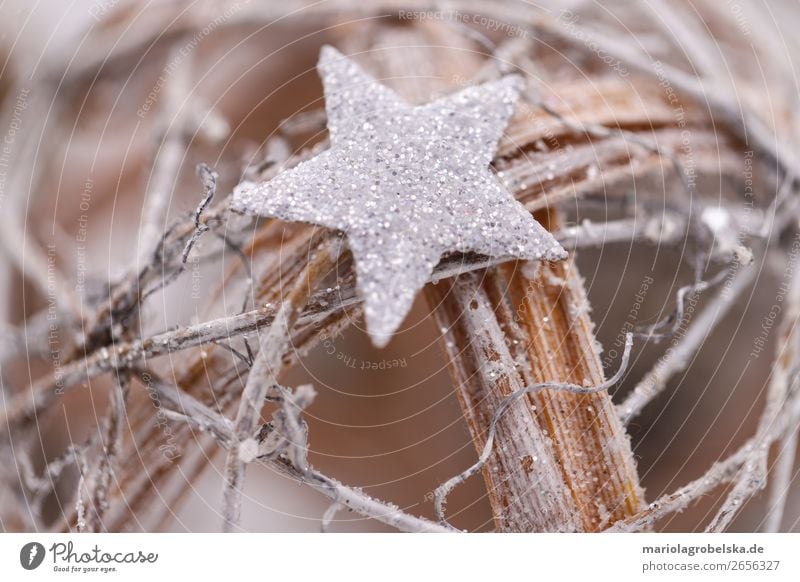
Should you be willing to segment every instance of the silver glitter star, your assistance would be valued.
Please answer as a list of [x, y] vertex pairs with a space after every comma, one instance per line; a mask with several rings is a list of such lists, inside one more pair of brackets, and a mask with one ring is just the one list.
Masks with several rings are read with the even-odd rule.
[[555, 260], [567, 258], [563, 248], [500, 183], [489, 167], [521, 89], [521, 79], [515, 76], [469, 88], [422, 106], [411, 106], [332, 47], [324, 46], [317, 67], [323, 81], [331, 148], [264, 183], [241, 183], [234, 192], [233, 208], [246, 213], [316, 224], [346, 232], [355, 263], [358, 290], [364, 300], [367, 328], [375, 346], [384, 347], [410, 310], [416, 293], [426, 284], [443, 253], [473, 251], [487, 256]]

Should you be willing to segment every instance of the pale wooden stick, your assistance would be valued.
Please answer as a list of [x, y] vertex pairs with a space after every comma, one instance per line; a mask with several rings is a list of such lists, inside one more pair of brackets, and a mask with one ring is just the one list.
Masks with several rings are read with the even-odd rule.
[[246, 464], [241, 448], [243, 444], [253, 440], [266, 394], [270, 387], [278, 383], [278, 376], [282, 368], [282, 361], [291, 341], [291, 332], [305, 304], [318, 283], [336, 262], [341, 239], [334, 239], [324, 244], [310, 260], [303, 274], [299, 277], [278, 311], [269, 329], [259, 337], [260, 347], [243, 392], [234, 425], [234, 431], [238, 440], [229, 449], [225, 469], [225, 482], [223, 490], [223, 531], [231, 531], [239, 525], [241, 500]]

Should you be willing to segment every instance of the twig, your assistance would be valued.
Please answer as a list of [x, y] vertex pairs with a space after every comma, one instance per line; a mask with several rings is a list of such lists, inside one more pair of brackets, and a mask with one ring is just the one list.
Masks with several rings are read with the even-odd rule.
[[[31, 282], [42, 298], [58, 312], [59, 317], [69, 317], [79, 320], [83, 312], [83, 305], [57, 264], [57, 255], [54, 245], [44, 249], [32, 240], [32, 232], [26, 225], [28, 209], [44, 181], [45, 165], [39, 160], [54, 155], [52, 148], [58, 145], [58, 126], [52, 128], [46, 127], [50, 119], [61, 119], [62, 103], [55, 97], [58, 88], [53, 84], [40, 81], [35, 91], [25, 85], [32, 80], [27, 79], [23, 82], [10, 84], [4, 93], [2, 128], [14, 127], [14, 116], [20, 116], [20, 126], [12, 136], [6, 135], [7, 155], [13, 151], [13, 170], [4, 178], [0, 198], [0, 254], [5, 254], [16, 266], [24, 277]], [[9, 276], [0, 271], [0, 275], [5, 279]], [[49, 139], [43, 139], [46, 128]]]
[[763, 532], [776, 533], [780, 531], [784, 516], [790, 489], [793, 479], [793, 473], [796, 457], [800, 427], [796, 424], [788, 430], [788, 434], [781, 441], [777, 457], [774, 463], [773, 473], [770, 485], [769, 498], [767, 504], [767, 515], [764, 522]]
[[[174, 223], [159, 240], [150, 260], [143, 267], [135, 266], [120, 282], [110, 286], [108, 299], [101, 304], [88, 320], [88, 324], [83, 329], [83, 343], [72, 353], [72, 359], [83, 357], [111, 344], [112, 328], [130, 320], [139, 312], [144, 294], [152, 294], [154, 280], [156, 289], [164, 288], [164, 273], [169, 272], [169, 277], [177, 278], [185, 268], [185, 261], [191, 248], [189, 241], [196, 240], [199, 222], [203, 227], [218, 223], [229, 213], [226, 199], [204, 211], [198, 221], [196, 213]], [[177, 267], [173, 264], [178, 259]]]
[[[240, 246], [223, 233], [215, 232], [216, 235], [225, 245], [229, 249], [237, 255], [247, 276], [243, 286], [248, 290], [252, 287], [253, 277], [252, 267], [248, 258]], [[241, 308], [239, 313], [241, 314], [247, 311], [248, 305], [251, 301], [251, 296], [249, 292], [244, 294]]]
[[623, 128], [611, 128], [600, 124], [582, 121], [573, 121], [557, 112], [541, 98], [536, 90], [528, 90], [527, 97], [534, 105], [578, 134], [584, 134], [604, 139], [617, 135], [622, 137], [627, 147], [630, 142], [659, 156], [670, 160], [680, 179], [685, 195], [685, 199], [691, 201], [693, 194], [693, 190], [688, 179], [686, 171], [678, 156], [673, 152], [662, 146], [655, 140], [641, 137], [636, 133]]
[[[271, 324], [275, 318], [275, 309], [270, 305], [236, 315], [224, 317], [130, 342], [120, 342], [86, 356], [86, 358], [64, 366], [58, 372], [33, 383], [30, 391], [15, 396], [0, 413], [0, 434], [45, 408], [64, 392], [81, 382], [146, 359], [170, 354], [202, 345], [227, 340], [234, 336], [251, 333]], [[644, 220], [642, 229], [635, 229], [629, 237], [626, 231], [627, 222], [587, 224], [566, 228], [559, 232], [557, 238], [572, 249], [601, 245], [607, 231], [612, 241], [633, 240], [650, 240], [648, 222]], [[360, 303], [360, 298], [355, 296], [355, 286], [342, 286], [334, 292], [327, 291], [313, 295], [308, 307], [302, 313], [297, 323], [301, 326], [313, 326], [330, 315]], [[456, 254], [444, 259], [437, 267], [431, 278], [433, 282], [508, 262], [512, 257], [489, 257]], [[680, 239], [676, 234], [675, 238], [667, 237], [667, 242]]]
[[126, 416], [126, 406], [130, 385], [130, 377], [127, 371], [117, 372], [103, 429], [103, 436], [100, 442], [102, 449], [97, 466], [92, 475], [87, 478], [89, 489], [88, 497], [91, 503], [92, 510], [85, 528], [94, 532], [101, 531], [103, 527], [103, 518], [109, 506], [108, 497], [109, 488], [118, 462], [118, 456], [122, 447], [123, 429], [123, 423]]
[[[372, 498], [360, 490], [349, 487], [313, 469], [309, 468], [305, 475], [290, 464], [280, 459], [255, 458], [254, 461], [268, 466], [292, 478], [303, 482], [331, 499], [360, 514], [407, 532], [452, 532], [454, 529], [406, 513], [394, 505]], [[156, 375], [151, 375], [151, 383], [163, 399], [178, 410], [184, 410], [179, 419], [213, 436], [221, 446], [229, 450], [238, 444], [233, 421], [212, 410], [188, 394], [161, 380]]]
[[[700, 477], [681, 487], [673, 493], [664, 496], [649, 504], [647, 508], [632, 517], [620, 521], [604, 531], [613, 532], [632, 532], [644, 530], [669, 514], [682, 511], [697, 499], [720, 486], [735, 480], [743, 465], [752, 457], [754, 449], [763, 445], [753, 437], [732, 455], [725, 459], [717, 462]], [[784, 408], [776, 420], [773, 433], [775, 439], [797, 424], [800, 419], [800, 401], [796, 399], [792, 407]]]
[[291, 331], [310, 295], [319, 281], [326, 275], [338, 258], [338, 247], [342, 240], [335, 239], [323, 245], [311, 259], [278, 311], [270, 327], [259, 339], [260, 348], [253, 365], [243, 392], [234, 425], [238, 441], [229, 450], [225, 471], [225, 484], [223, 490], [223, 531], [232, 531], [239, 524], [241, 499], [246, 464], [241, 453], [242, 444], [252, 441], [268, 389], [278, 383], [278, 374], [282, 367], [281, 362], [291, 342]]
[[88, 472], [88, 460], [83, 456], [76, 457], [76, 463], [78, 467], [79, 477], [76, 488], [75, 499], [76, 527], [77, 531], [81, 532], [85, 531], [86, 527], [85, 516], [86, 518], [86, 506], [84, 500], [84, 489], [86, 489], [86, 476]]
[[567, 250], [573, 250], [603, 246], [616, 243], [630, 243], [643, 242], [661, 246], [665, 246], [685, 240], [687, 234], [686, 227], [686, 219], [676, 213], [668, 211], [661, 216], [644, 215], [601, 223], [595, 223], [585, 220], [579, 225], [560, 229], [554, 236]]
[[24, 453], [17, 456], [17, 461], [21, 470], [20, 477], [24, 486], [31, 493], [31, 500], [29, 506], [35, 520], [41, 519], [41, 509], [47, 495], [55, 489], [56, 483], [66, 469], [73, 465], [80, 467], [80, 459], [85, 459], [86, 450], [91, 446], [91, 440], [81, 445], [70, 444], [62, 454], [47, 463], [43, 469], [41, 477], [35, 474], [29, 458]]
[[154, 251], [154, 241], [159, 241], [165, 229], [174, 187], [177, 181], [187, 145], [187, 123], [191, 116], [188, 104], [192, 81], [192, 51], [184, 61], [179, 51], [181, 47], [177, 46], [168, 54], [167, 63], [180, 63], [171, 76], [164, 95], [165, 102], [160, 112], [158, 127], [165, 131], [157, 153], [143, 206], [143, 214], [139, 233], [138, 264], [142, 265], [147, 264]]
[[574, 40], [572, 34], [578, 33], [601, 48], [607, 53], [638, 72], [653, 78], [661, 74], [677, 89], [685, 93], [698, 103], [699, 107], [706, 107], [712, 112], [722, 117], [734, 132], [747, 143], [757, 147], [760, 154], [778, 163], [784, 173], [789, 173], [792, 168], [800, 167], [800, 163], [790, 147], [777, 141], [774, 131], [770, 130], [754, 113], [743, 108], [727, 95], [718, 90], [708, 90], [700, 80], [663, 62], [657, 74], [652, 62], [648, 57], [624, 42], [571, 23], [571, 31], [567, 31], [562, 24], [550, 18], [540, 17], [530, 22], [533, 26], [549, 33], [571, 44]]
[[630, 532], [641, 531], [651, 526], [664, 517], [672, 513], [681, 511], [694, 501], [719, 486], [732, 480], [749, 453], [753, 443], [749, 441], [746, 445], [725, 460], [716, 462], [708, 471], [699, 478], [683, 486], [671, 494], [666, 495], [651, 503], [641, 512], [631, 517], [616, 523], [604, 531], [613, 532]]
[[[679, 288], [676, 294], [676, 306], [674, 312], [652, 325], [637, 329], [635, 335], [649, 341], [658, 341], [675, 336], [679, 331], [684, 322], [687, 298], [691, 301], [699, 298], [700, 294], [721, 283], [730, 273], [730, 269], [723, 269], [709, 281], [701, 280]], [[655, 333], [671, 323], [671, 329], [664, 333]]]
[[[800, 315], [800, 269], [797, 264], [800, 247], [800, 237], [796, 236], [792, 249], [786, 260], [785, 275], [790, 273], [786, 295], [787, 299], [786, 313], [779, 329], [779, 338], [765, 404], [754, 439], [754, 446], [736, 479], [733, 487], [706, 530], [716, 532], [725, 530], [749, 498], [766, 486], [770, 445], [777, 438], [775, 432], [782, 409], [794, 407], [794, 401], [800, 401], [800, 388], [797, 384], [800, 371], [800, 330], [798, 326]], [[770, 507], [767, 514], [767, 522], [774, 532], [780, 526], [795, 453], [797, 427], [790, 425], [784, 436], [788, 444], [794, 441], [791, 449], [780, 453], [782, 465], [788, 465], [789, 470], [782, 466], [779, 479], [773, 481]]]
[[[203, 234], [209, 230], [210, 226], [201, 219], [216, 192], [218, 175], [205, 164], [199, 164], [196, 170], [203, 188], [203, 198], [193, 214], [194, 228], [181, 253], [178, 266], [161, 278], [156, 285], [142, 292], [140, 303], [156, 292], [168, 286], [176, 280], [186, 269], [190, 253]], [[166, 237], [162, 237], [155, 254], [161, 256], [161, 249]]]
[[322, 533], [327, 533], [333, 520], [338, 512], [342, 510], [345, 507], [338, 501], [334, 501], [328, 508], [324, 513], [321, 522], [320, 528]]
[[756, 275], [757, 269], [753, 267], [741, 267], [737, 264], [733, 269], [732, 276], [709, 304], [703, 310], [694, 322], [690, 324], [684, 334], [676, 333], [672, 345], [651, 370], [637, 385], [625, 400], [616, 407], [623, 423], [627, 423], [635, 416], [666, 387], [668, 380], [676, 373], [684, 369], [690, 363], [692, 358], [714, 328], [723, 318], [742, 292], [746, 289]]
[[[776, 195], [771, 202], [769, 207], [765, 213], [765, 217], [757, 234], [762, 239], [773, 238], [773, 242], [778, 241], [783, 231], [792, 221], [797, 222], [798, 197], [794, 187], [797, 171], [793, 168], [785, 175]], [[790, 197], [794, 191], [795, 195]]]
[[277, 388], [280, 395], [280, 409], [273, 415], [274, 419], [286, 441], [287, 457], [294, 467], [304, 475], [307, 475], [309, 470], [307, 457], [308, 453], [308, 427], [302, 419], [301, 414], [311, 403], [317, 394], [311, 385], [300, 385], [294, 391], [278, 386]]
[[674, 37], [673, 41], [699, 77], [714, 81], [718, 81], [725, 67], [725, 63], [721, 56], [719, 47], [716, 43], [711, 41], [705, 30], [697, 26], [697, 21], [680, 14], [679, 10], [665, 0], [650, 0], [650, 6], [655, 14], [653, 20], [664, 33], [666, 38]]

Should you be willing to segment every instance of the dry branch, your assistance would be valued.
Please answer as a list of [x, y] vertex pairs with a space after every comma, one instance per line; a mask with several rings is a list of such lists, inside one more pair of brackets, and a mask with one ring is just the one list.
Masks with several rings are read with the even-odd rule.
[[[248, 443], [254, 442], [254, 434], [260, 420], [260, 412], [263, 407], [265, 398], [270, 387], [277, 385], [285, 354], [291, 346], [291, 332], [302, 310], [316, 287], [337, 262], [342, 239], [333, 238], [322, 245], [310, 259], [304, 271], [288, 293], [268, 330], [260, 335], [258, 352], [245, 385], [234, 424], [234, 430], [238, 440], [229, 450], [226, 465], [225, 485], [223, 495], [224, 505], [223, 518], [225, 531], [229, 531], [238, 526], [246, 463], [252, 459], [252, 454], [245, 452]], [[304, 472], [307, 468], [301, 467], [299, 471]]]
[[[394, 505], [382, 502], [367, 495], [362, 491], [348, 487], [335, 480], [311, 468], [304, 472], [299, 470], [282, 458], [256, 457], [253, 461], [267, 464], [272, 468], [294, 479], [301, 480], [338, 503], [365, 516], [373, 518], [403, 531], [412, 532], [448, 532], [453, 530], [425, 519], [412, 516]], [[153, 378], [153, 383], [167, 402], [177, 411], [181, 411], [181, 420], [204, 432], [211, 434], [223, 448], [230, 449], [237, 446], [238, 438], [235, 433], [233, 421], [210, 409], [186, 393], [181, 391], [157, 378]]]

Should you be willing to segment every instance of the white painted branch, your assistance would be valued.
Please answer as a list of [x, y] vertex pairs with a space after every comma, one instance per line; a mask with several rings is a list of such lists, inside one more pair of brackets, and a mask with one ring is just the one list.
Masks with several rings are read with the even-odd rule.
[[662, 392], [673, 375], [683, 370], [689, 365], [699, 349], [716, 326], [726, 315], [731, 306], [735, 304], [741, 294], [753, 280], [757, 272], [755, 266], [737, 266], [736, 271], [694, 321], [689, 324], [685, 334], [677, 333], [674, 342], [652, 369], [637, 385], [624, 401], [616, 407], [624, 424], [640, 413], [642, 409]]

